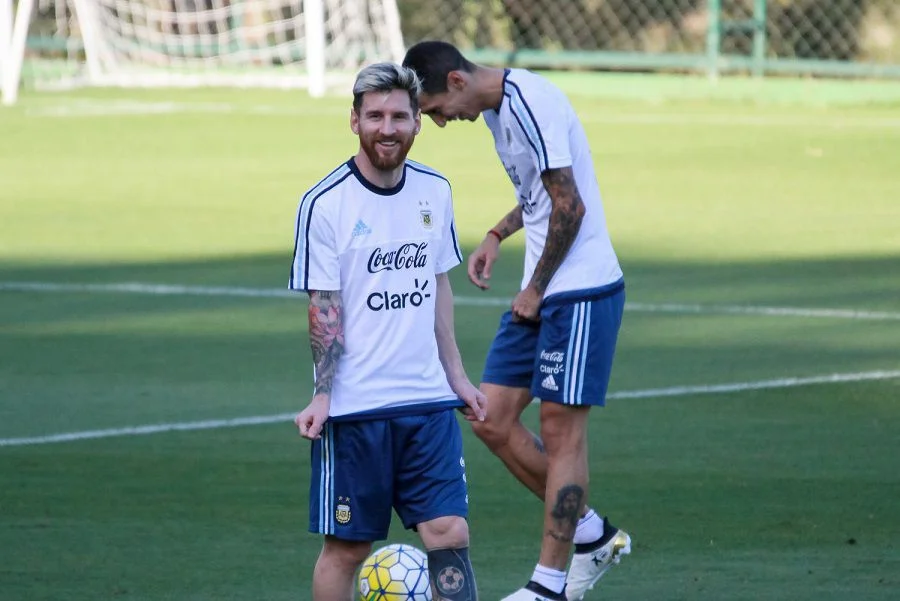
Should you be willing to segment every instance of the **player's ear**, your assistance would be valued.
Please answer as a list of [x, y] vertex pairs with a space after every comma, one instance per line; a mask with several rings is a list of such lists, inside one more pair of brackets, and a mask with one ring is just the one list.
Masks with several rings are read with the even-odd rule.
[[448, 90], [460, 90], [465, 87], [466, 83], [465, 77], [461, 71], [457, 70], [453, 70], [448, 73], [447, 80], [447, 84]]
[[351, 130], [355, 135], [359, 135], [359, 116], [355, 109], [351, 107], [350, 116], [350, 126]]

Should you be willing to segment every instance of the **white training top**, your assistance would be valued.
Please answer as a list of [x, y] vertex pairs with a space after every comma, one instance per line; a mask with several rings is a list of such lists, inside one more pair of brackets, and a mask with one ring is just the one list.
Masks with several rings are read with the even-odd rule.
[[364, 178], [351, 158], [308, 191], [300, 202], [296, 224], [295, 249], [289, 289], [304, 291], [340, 291], [342, 297], [345, 350], [337, 366], [331, 398], [330, 418], [379, 418], [463, 405], [451, 389], [440, 361], [434, 332], [436, 277], [463, 261], [454, 224], [450, 183], [439, 172], [407, 159], [401, 181], [393, 189], [378, 188]]
[[600, 287], [622, 279], [622, 272], [608, 234], [602, 202], [586, 134], [568, 99], [557, 87], [541, 76], [523, 69], [507, 69], [504, 77], [503, 98], [499, 110], [489, 109], [481, 113], [494, 138], [496, 150], [516, 190], [517, 199], [523, 210], [526, 247], [522, 288], [528, 285], [545, 246], [552, 202], [541, 180], [541, 173], [549, 169], [571, 166], [586, 211], [577, 236], [545, 292], [545, 297], [555, 293]]

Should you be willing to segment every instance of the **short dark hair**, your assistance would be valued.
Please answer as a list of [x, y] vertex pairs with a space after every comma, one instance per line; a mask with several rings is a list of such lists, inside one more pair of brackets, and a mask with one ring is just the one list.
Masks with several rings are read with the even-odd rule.
[[415, 71], [422, 85], [422, 92], [429, 94], [439, 94], [447, 91], [447, 77], [450, 72], [460, 70], [471, 74], [475, 69], [475, 64], [467, 60], [454, 45], [442, 41], [424, 41], [416, 44], [408, 50], [403, 61], [403, 66], [411, 68]]

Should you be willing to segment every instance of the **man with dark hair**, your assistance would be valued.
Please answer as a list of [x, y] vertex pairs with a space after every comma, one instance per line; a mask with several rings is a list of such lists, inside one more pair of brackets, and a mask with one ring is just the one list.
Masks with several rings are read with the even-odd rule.
[[373, 541], [387, 538], [393, 507], [406, 527], [416, 529], [426, 549], [433, 593], [442, 601], [478, 601], [469, 552], [468, 501], [461, 433], [454, 410], [466, 406], [470, 419], [484, 419], [484, 397], [470, 382], [463, 367], [454, 334], [452, 293], [447, 272], [462, 261], [454, 223], [450, 185], [440, 173], [406, 158], [421, 124], [417, 104], [419, 83], [413, 71], [391, 63], [381, 63], [364, 68], [356, 79], [349, 126], [359, 139], [359, 151], [307, 192], [299, 204], [290, 288], [309, 293], [309, 334], [315, 368], [315, 389], [311, 402], [295, 419], [301, 436], [313, 441], [309, 531], [324, 535], [324, 544], [313, 572], [312, 601], [353, 601], [353, 575], [372, 549]]
[[[608, 568], [631, 550], [631, 538], [588, 507], [588, 460], [587, 427], [590, 406], [604, 405], [624, 303], [623, 275], [607, 231], [602, 203], [585, 131], [566, 96], [546, 79], [522, 69], [496, 69], [470, 63], [453, 45], [432, 40], [410, 47], [402, 64], [415, 70], [422, 84], [420, 107], [440, 128], [457, 118], [473, 121], [482, 116], [493, 135], [497, 153], [514, 186], [518, 204], [490, 230], [468, 261], [468, 276], [475, 285], [486, 290], [501, 242], [524, 227], [526, 240], [524, 277], [510, 310], [504, 314], [488, 355], [481, 387], [488, 400], [489, 419], [472, 423], [475, 433], [524, 485], [544, 501], [544, 527], [539, 561], [527, 585], [506, 599], [510, 601], [579, 601]], [[529, 432], [521, 422], [521, 414], [534, 397], [540, 398], [540, 438]], [[573, 543], [575, 552], [567, 576], [566, 565]]]

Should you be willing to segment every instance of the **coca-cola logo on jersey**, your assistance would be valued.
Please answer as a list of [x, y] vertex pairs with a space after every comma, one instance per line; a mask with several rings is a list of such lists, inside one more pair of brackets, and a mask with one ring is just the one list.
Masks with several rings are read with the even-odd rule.
[[377, 273], [383, 271], [406, 270], [425, 267], [427, 263], [427, 242], [419, 243], [406, 243], [393, 250], [385, 251], [377, 247], [372, 253], [368, 261], [368, 272]]

